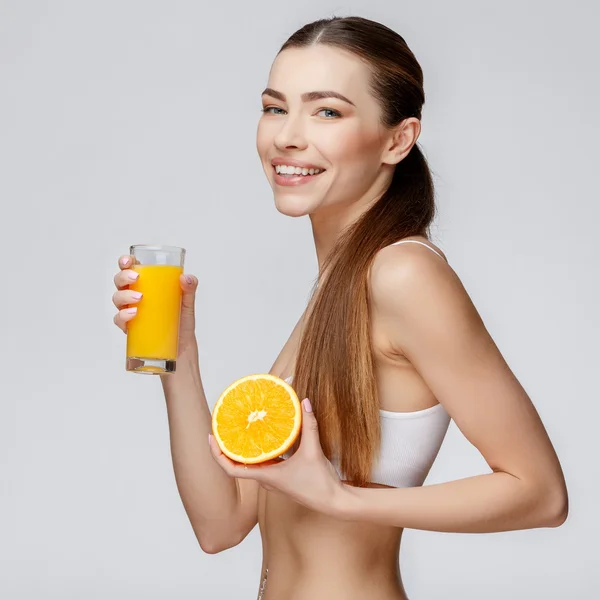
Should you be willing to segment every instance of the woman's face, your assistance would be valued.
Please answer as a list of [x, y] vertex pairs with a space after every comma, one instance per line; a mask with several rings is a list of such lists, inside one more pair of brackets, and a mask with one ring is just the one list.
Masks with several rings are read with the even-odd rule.
[[381, 125], [381, 109], [370, 91], [371, 72], [361, 60], [352, 54], [327, 45], [315, 45], [311, 47], [286, 49], [273, 62], [267, 88], [262, 96], [264, 112], [260, 119], [257, 134], [257, 149], [268, 180], [273, 189], [276, 207], [281, 213], [291, 216], [299, 216], [354, 203], [368, 203], [387, 187], [393, 170], [382, 161], [392, 133]]

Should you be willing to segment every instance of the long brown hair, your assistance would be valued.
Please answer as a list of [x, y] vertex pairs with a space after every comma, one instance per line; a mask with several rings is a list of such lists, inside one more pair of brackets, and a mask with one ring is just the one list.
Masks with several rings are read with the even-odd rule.
[[[386, 246], [407, 236], [426, 235], [435, 215], [434, 187], [427, 160], [415, 143], [410, 152], [395, 168], [390, 186], [377, 202], [340, 235], [321, 268], [321, 273], [326, 274], [314, 289], [299, 348], [294, 375], [294, 386], [300, 398], [310, 397], [318, 422], [322, 446], [326, 457], [337, 456], [346, 479], [356, 485], [365, 485], [369, 480], [373, 463], [380, 446], [380, 418], [370, 326], [368, 281], [369, 269], [377, 252]], [[390, 129], [409, 117], [421, 118], [421, 110], [424, 103], [423, 74], [420, 65], [402, 37], [382, 24], [359, 17], [334, 17], [307, 24], [291, 36], [279, 50], [323, 44], [349, 51], [364, 61], [372, 71], [370, 89], [382, 108], [382, 124]]]

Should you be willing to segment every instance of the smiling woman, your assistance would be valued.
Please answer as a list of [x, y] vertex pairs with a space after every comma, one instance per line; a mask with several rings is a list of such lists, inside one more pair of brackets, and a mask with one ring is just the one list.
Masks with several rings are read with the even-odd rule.
[[[435, 215], [434, 188], [427, 162], [418, 145], [424, 96], [422, 68], [402, 37], [382, 24], [357, 17], [323, 19], [302, 27], [282, 47], [271, 67], [257, 132], [257, 150], [279, 212], [290, 217], [310, 217], [319, 268], [318, 280], [303, 314], [269, 372], [292, 383], [299, 398], [303, 398], [301, 437], [281, 461], [245, 468], [223, 455], [211, 435], [211, 416], [202, 386], [194, 328], [194, 303], [197, 280], [180, 280], [184, 292], [181, 332], [185, 339], [176, 374], [162, 378], [168, 409], [173, 461], [179, 492], [201, 547], [211, 554], [239, 544], [258, 522], [262, 539], [264, 561], [258, 595], [265, 600], [407, 600], [398, 565], [403, 527], [448, 532], [483, 533], [559, 525], [567, 518], [567, 492], [560, 464], [537, 412], [492, 339], [461, 282], [443, 253], [427, 237]], [[435, 485], [423, 485], [439, 450], [451, 418], [488, 463], [490, 473]], [[136, 303], [126, 290], [126, 270], [118, 278], [117, 307]], [[121, 326], [133, 318], [122, 311], [116, 321]]]
[[[385, 169], [378, 157], [390, 133], [382, 119], [379, 103], [367, 84], [372, 76], [372, 68], [350, 51], [328, 44], [311, 44], [300, 47], [289, 41], [278, 55], [272, 67], [268, 84], [262, 95], [263, 114], [258, 127], [257, 146], [265, 172], [274, 189], [276, 207], [283, 215], [296, 216], [312, 214], [318, 208], [317, 201], [329, 207], [352, 204], [354, 208], [343, 226], [348, 225], [373, 199], [384, 191], [391, 173], [392, 165]], [[286, 175], [292, 175], [291, 168], [317, 168], [325, 175], [304, 179], [295, 170], [292, 177], [279, 177], [273, 166], [278, 164], [284, 166]], [[416, 118], [413, 123], [405, 123], [409, 129], [421, 129]], [[362, 197], [362, 202], [356, 203], [357, 197]]]

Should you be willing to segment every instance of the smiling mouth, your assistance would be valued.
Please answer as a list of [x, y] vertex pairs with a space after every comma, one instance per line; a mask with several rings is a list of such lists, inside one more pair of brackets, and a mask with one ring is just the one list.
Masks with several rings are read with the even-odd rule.
[[275, 165], [274, 168], [276, 174], [280, 176], [285, 178], [304, 177], [314, 177], [319, 175], [325, 171], [325, 169], [311, 168], [304, 168], [291, 166], [281, 165]]

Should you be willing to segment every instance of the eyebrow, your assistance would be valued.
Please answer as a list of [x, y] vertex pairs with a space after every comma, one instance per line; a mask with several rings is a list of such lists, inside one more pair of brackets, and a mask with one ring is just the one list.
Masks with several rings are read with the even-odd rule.
[[[336, 98], [354, 106], [356, 105], [346, 97], [339, 93], [334, 91], [313, 91], [302, 94], [301, 98], [303, 102], [309, 102], [327, 98]], [[270, 96], [283, 102], [286, 102], [286, 96], [282, 93], [270, 88], [266, 88], [262, 93], [261, 96], [266, 95]]]

